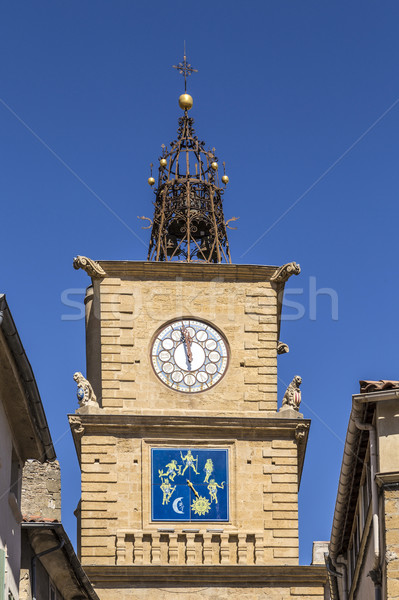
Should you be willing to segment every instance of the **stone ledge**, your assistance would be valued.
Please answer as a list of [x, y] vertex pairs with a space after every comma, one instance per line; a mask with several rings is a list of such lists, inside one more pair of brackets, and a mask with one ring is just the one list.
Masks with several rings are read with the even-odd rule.
[[[152, 435], [166, 437], [178, 433], [190, 434], [194, 431], [196, 436], [201, 437], [207, 435], [230, 438], [244, 439], [250, 437], [250, 439], [271, 439], [278, 435], [288, 439], [292, 439], [298, 426], [298, 419], [281, 418], [278, 413], [271, 413], [264, 415], [247, 417], [211, 415], [203, 416], [194, 416], [170, 414], [166, 415], [138, 414], [111, 414], [102, 412], [101, 414], [93, 414], [79, 415], [79, 421], [85, 431], [92, 431], [106, 430], [108, 436], [119, 432], [138, 431], [145, 436]], [[306, 444], [310, 423], [309, 419], [300, 419], [300, 423], [304, 425], [304, 434], [300, 441]], [[275, 454], [284, 453], [280, 450], [276, 450]], [[74, 415], [68, 415], [69, 418], [77, 417]], [[296, 448], [293, 446], [289, 453]]]
[[264, 587], [293, 587], [297, 588], [302, 584], [308, 587], [321, 587], [326, 583], [327, 577], [325, 566], [290, 566], [272, 565], [268, 566], [260, 565], [238, 565], [230, 566], [226, 565], [164, 566], [160, 565], [148, 566], [143, 565], [131, 566], [122, 566], [92, 565], [85, 563], [84, 568], [90, 580], [98, 586], [109, 583], [115, 584], [115, 580], [124, 587], [127, 583], [137, 584], [141, 583], [151, 587], [161, 584], [169, 584], [175, 587], [177, 583], [192, 586], [199, 586], [220, 584], [224, 586], [235, 585], [241, 585], [247, 587], [253, 585]]
[[173, 262], [127, 261], [105, 261], [99, 260], [98, 263], [106, 272], [105, 280], [114, 277], [132, 277], [136, 279], [152, 280], [153, 279], [174, 279], [177, 277], [183, 277], [187, 280], [191, 280], [210, 281], [216, 278], [220, 278], [225, 281], [241, 281], [262, 282], [269, 281], [271, 277], [278, 267], [274, 266], [256, 265], [219, 264], [199, 263]]

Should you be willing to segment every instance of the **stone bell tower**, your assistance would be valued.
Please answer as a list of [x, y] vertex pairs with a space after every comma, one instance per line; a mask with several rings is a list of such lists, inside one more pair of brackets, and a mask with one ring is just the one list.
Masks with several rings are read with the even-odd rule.
[[[325, 568], [298, 565], [298, 493], [310, 421], [299, 414], [300, 378], [293, 381], [279, 411], [277, 403], [277, 356], [288, 350], [279, 340], [283, 289], [289, 277], [301, 271], [295, 262], [280, 266], [232, 264], [223, 207], [224, 192], [229, 180], [224, 171], [219, 184], [219, 162], [214, 149], [209, 152], [195, 134], [193, 119], [187, 115], [194, 102], [186, 90], [187, 76], [194, 71], [185, 58], [176, 68], [185, 76], [185, 92], [178, 101], [183, 113], [179, 120], [177, 139], [160, 155], [153, 219], [148, 219], [151, 232], [147, 261], [95, 261], [78, 255], [73, 267], [84, 269], [93, 281], [86, 295], [86, 377], [75, 373], [80, 407], [69, 417], [82, 472], [82, 493], [78, 510], [79, 550], [82, 563], [101, 599], [166, 599], [177, 593], [183, 600], [199, 592], [203, 598], [324, 598]], [[151, 172], [150, 185], [156, 184]]]

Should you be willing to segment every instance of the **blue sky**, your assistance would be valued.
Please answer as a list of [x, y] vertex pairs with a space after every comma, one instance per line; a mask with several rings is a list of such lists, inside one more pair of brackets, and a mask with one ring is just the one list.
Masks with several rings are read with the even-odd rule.
[[[152, 215], [152, 195], [148, 185], [149, 163], [157, 161], [161, 144], [174, 140], [179, 112], [177, 100], [184, 84], [172, 66], [181, 59], [185, 39], [189, 61], [200, 71], [188, 80], [197, 132], [227, 165], [230, 182], [225, 197], [225, 217], [240, 216], [237, 230], [229, 235], [234, 262], [278, 265], [293, 260], [301, 264], [302, 274], [287, 283], [288, 300], [302, 303], [304, 315], [298, 319], [296, 309], [285, 307], [281, 339], [290, 345], [290, 354], [279, 357], [280, 399], [295, 373], [302, 375], [303, 414], [313, 419], [300, 494], [300, 562], [310, 563], [312, 540], [328, 539], [351, 400], [360, 379], [398, 378], [398, 263], [397, 259], [399, 119], [399, 4], [395, 1], [286, 0], [206, 3], [175, 1], [146, 3], [130, 0], [43, 1], [32, 3], [3, 1], [0, 5], [0, 92], [1, 288], [7, 298], [38, 382], [62, 470], [63, 492], [63, 521], [72, 539], [76, 539], [74, 511], [79, 498], [79, 469], [66, 418], [77, 406], [73, 373], [85, 369], [84, 320], [64, 320], [78, 312], [60, 301], [64, 290], [75, 289], [77, 301], [88, 282], [86, 274], [72, 270], [72, 259], [77, 253], [96, 259], [145, 260], [149, 233], [141, 230], [137, 215]], [[330, 288], [329, 295], [315, 295], [311, 288]], [[338, 316], [332, 313], [331, 297], [338, 298]]]

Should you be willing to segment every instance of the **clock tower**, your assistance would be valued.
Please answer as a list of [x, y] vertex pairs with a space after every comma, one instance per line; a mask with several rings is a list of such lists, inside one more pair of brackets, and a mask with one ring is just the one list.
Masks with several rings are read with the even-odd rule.
[[176, 140], [161, 151], [157, 183], [151, 172], [148, 183], [155, 188], [154, 217], [147, 219], [151, 231], [147, 261], [96, 261], [78, 255], [73, 267], [84, 269], [93, 281], [86, 294], [86, 377], [77, 372], [79, 407], [69, 418], [82, 473], [81, 499], [77, 511], [80, 560], [102, 600], [169, 599], [179, 594], [179, 598], [266, 598], [274, 600], [324, 598], [325, 570], [320, 566], [298, 566], [298, 493], [310, 421], [299, 413], [299, 377], [295, 378], [279, 411], [277, 401], [277, 356], [288, 348], [279, 341], [282, 299], [286, 281], [301, 271], [295, 262], [277, 266], [232, 264], [227, 234], [232, 219], [224, 220], [223, 199], [229, 180], [213, 149], [208, 151], [195, 133], [193, 120], [188, 114], [194, 103], [186, 88], [187, 76], [194, 71], [185, 58], [176, 68], [184, 75], [185, 91], [178, 100], [182, 111]]

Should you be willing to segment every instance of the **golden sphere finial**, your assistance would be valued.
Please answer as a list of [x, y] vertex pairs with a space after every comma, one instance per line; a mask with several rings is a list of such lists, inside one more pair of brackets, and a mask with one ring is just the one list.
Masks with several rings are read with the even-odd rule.
[[161, 158], [160, 161], [160, 165], [163, 169], [167, 164], [167, 160], [165, 158]]
[[214, 160], [211, 164], [212, 169], [215, 171], [218, 169], [218, 163], [215, 161]]
[[185, 110], [189, 110], [192, 108], [193, 104], [193, 99], [191, 95], [187, 93], [185, 93], [179, 96], [179, 105], [181, 109]]
[[228, 176], [224, 174], [222, 177], [222, 181], [225, 185], [229, 182], [229, 178]]
[[155, 180], [152, 176], [148, 178], [148, 183], [151, 187], [152, 186], [155, 184]]

